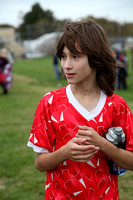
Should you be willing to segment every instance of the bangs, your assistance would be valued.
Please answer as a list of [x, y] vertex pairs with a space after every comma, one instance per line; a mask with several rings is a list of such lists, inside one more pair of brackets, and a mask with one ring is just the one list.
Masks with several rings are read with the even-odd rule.
[[81, 53], [80, 48], [80, 44], [79, 46], [80, 41], [78, 37], [77, 31], [76, 30], [72, 30], [70, 26], [68, 25], [65, 29], [64, 33], [63, 34], [60, 39], [56, 49], [56, 54], [60, 59], [62, 54], [62, 53], [65, 46], [66, 46], [69, 51], [74, 54], [78, 54]]

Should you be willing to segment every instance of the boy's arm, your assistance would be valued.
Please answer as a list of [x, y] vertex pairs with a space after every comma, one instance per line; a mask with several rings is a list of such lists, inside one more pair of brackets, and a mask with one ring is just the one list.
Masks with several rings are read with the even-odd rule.
[[38, 170], [42, 172], [51, 170], [57, 167], [57, 165], [61, 164], [63, 162], [68, 159], [77, 162], [86, 162], [90, 160], [93, 156], [99, 149], [100, 148], [93, 145], [87, 145], [83, 143], [87, 140], [82, 138], [77, 138], [75, 137], [66, 144], [59, 149], [53, 152], [49, 153], [37, 153], [36, 159], [35, 161], [35, 165]]
[[79, 130], [77, 134], [77, 137], [84, 138], [88, 139], [86, 144], [92, 144], [99, 147], [101, 152], [108, 156], [110, 158], [115, 162], [121, 167], [128, 170], [133, 170], [133, 152], [122, 149], [117, 147], [108, 141], [104, 138], [99, 135], [95, 130], [90, 127], [84, 126], [79, 126]]
[[109, 157], [121, 167], [128, 170], [133, 170], [133, 152], [125, 150], [121, 148], [119, 148], [114, 145], [105, 139], [103, 137], [103, 141], [101, 145], [101, 151]]

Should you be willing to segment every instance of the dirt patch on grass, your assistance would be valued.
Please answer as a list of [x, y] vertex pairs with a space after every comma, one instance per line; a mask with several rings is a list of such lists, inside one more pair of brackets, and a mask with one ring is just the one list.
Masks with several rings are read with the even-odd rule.
[[42, 90], [45, 94], [46, 93], [55, 89], [56, 88], [51, 87], [47, 87], [41, 86], [39, 80], [37, 80], [37, 79], [22, 75], [18, 74], [14, 74], [14, 78], [15, 82], [21, 86], [19, 87], [23, 86], [25, 90], [27, 87], [27, 90], [30, 86], [30, 90], [35, 91], [33, 90], [37, 90], [41, 92]]
[[6, 180], [6, 178], [0, 178], [0, 189], [4, 189], [5, 188], [5, 184], [4, 184]]
[[14, 79], [17, 81], [22, 81], [28, 83], [32, 83], [32, 82], [36, 83], [40, 83], [39, 82], [37, 79], [25, 76], [24, 75], [14, 74]]

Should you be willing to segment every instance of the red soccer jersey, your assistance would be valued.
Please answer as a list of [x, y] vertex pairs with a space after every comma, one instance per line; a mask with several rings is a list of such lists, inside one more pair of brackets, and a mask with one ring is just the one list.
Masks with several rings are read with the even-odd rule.
[[[121, 126], [126, 136], [126, 149], [133, 152], [133, 116], [129, 108], [124, 100], [119, 96], [115, 94], [110, 97], [106, 96], [102, 91], [101, 96], [99, 102], [97, 106], [93, 111], [89, 112], [78, 103], [71, 91], [70, 84], [68, 86], [58, 90], [50, 92], [43, 97], [38, 106], [35, 115], [31, 132], [29, 138], [28, 146], [33, 147], [34, 151], [39, 153], [48, 152], [52, 152], [58, 149], [65, 144], [71, 139], [75, 136], [78, 130], [78, 125], [83, 125], [91, 127], [97, 131], [101, 135], [103, 130], [105, 130], [111, 127]], [[118, 200], [118, 181], [117, 176], [110, 174], [108, 164], [108, 157], [99, 151], [89, 162], [85, 163], [81, 163], [67, 160], [59, 165], [53, 170], [47, 172], [47, 178], [45, 192], [45, 200], [78, 200], [82, 199], [87, 200]]]

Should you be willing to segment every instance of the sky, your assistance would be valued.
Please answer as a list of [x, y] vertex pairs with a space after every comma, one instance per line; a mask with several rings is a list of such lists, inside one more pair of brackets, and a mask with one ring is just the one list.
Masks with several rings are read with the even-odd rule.
[[120, 23], [125, 23], [132, 22], [133, 24], [133, 0], [26, 0], [0, 0], [0, 24], [7, 24], [15, 26], [13, 27], [17, 27], [23, 22], [22, 18], [27, 12], [31, 11], [32, 6], [36, 3], [39, 3], [42, 8], [42, 9], [46, 10], [48, 9], [52, 11], [54, 15], [57, 19], [68, 19], [77, 20], [81, 18], [81, 17], [85, 17], [91, 15], [95, 17], [104, 17], [110, 20], [114, 20]]

